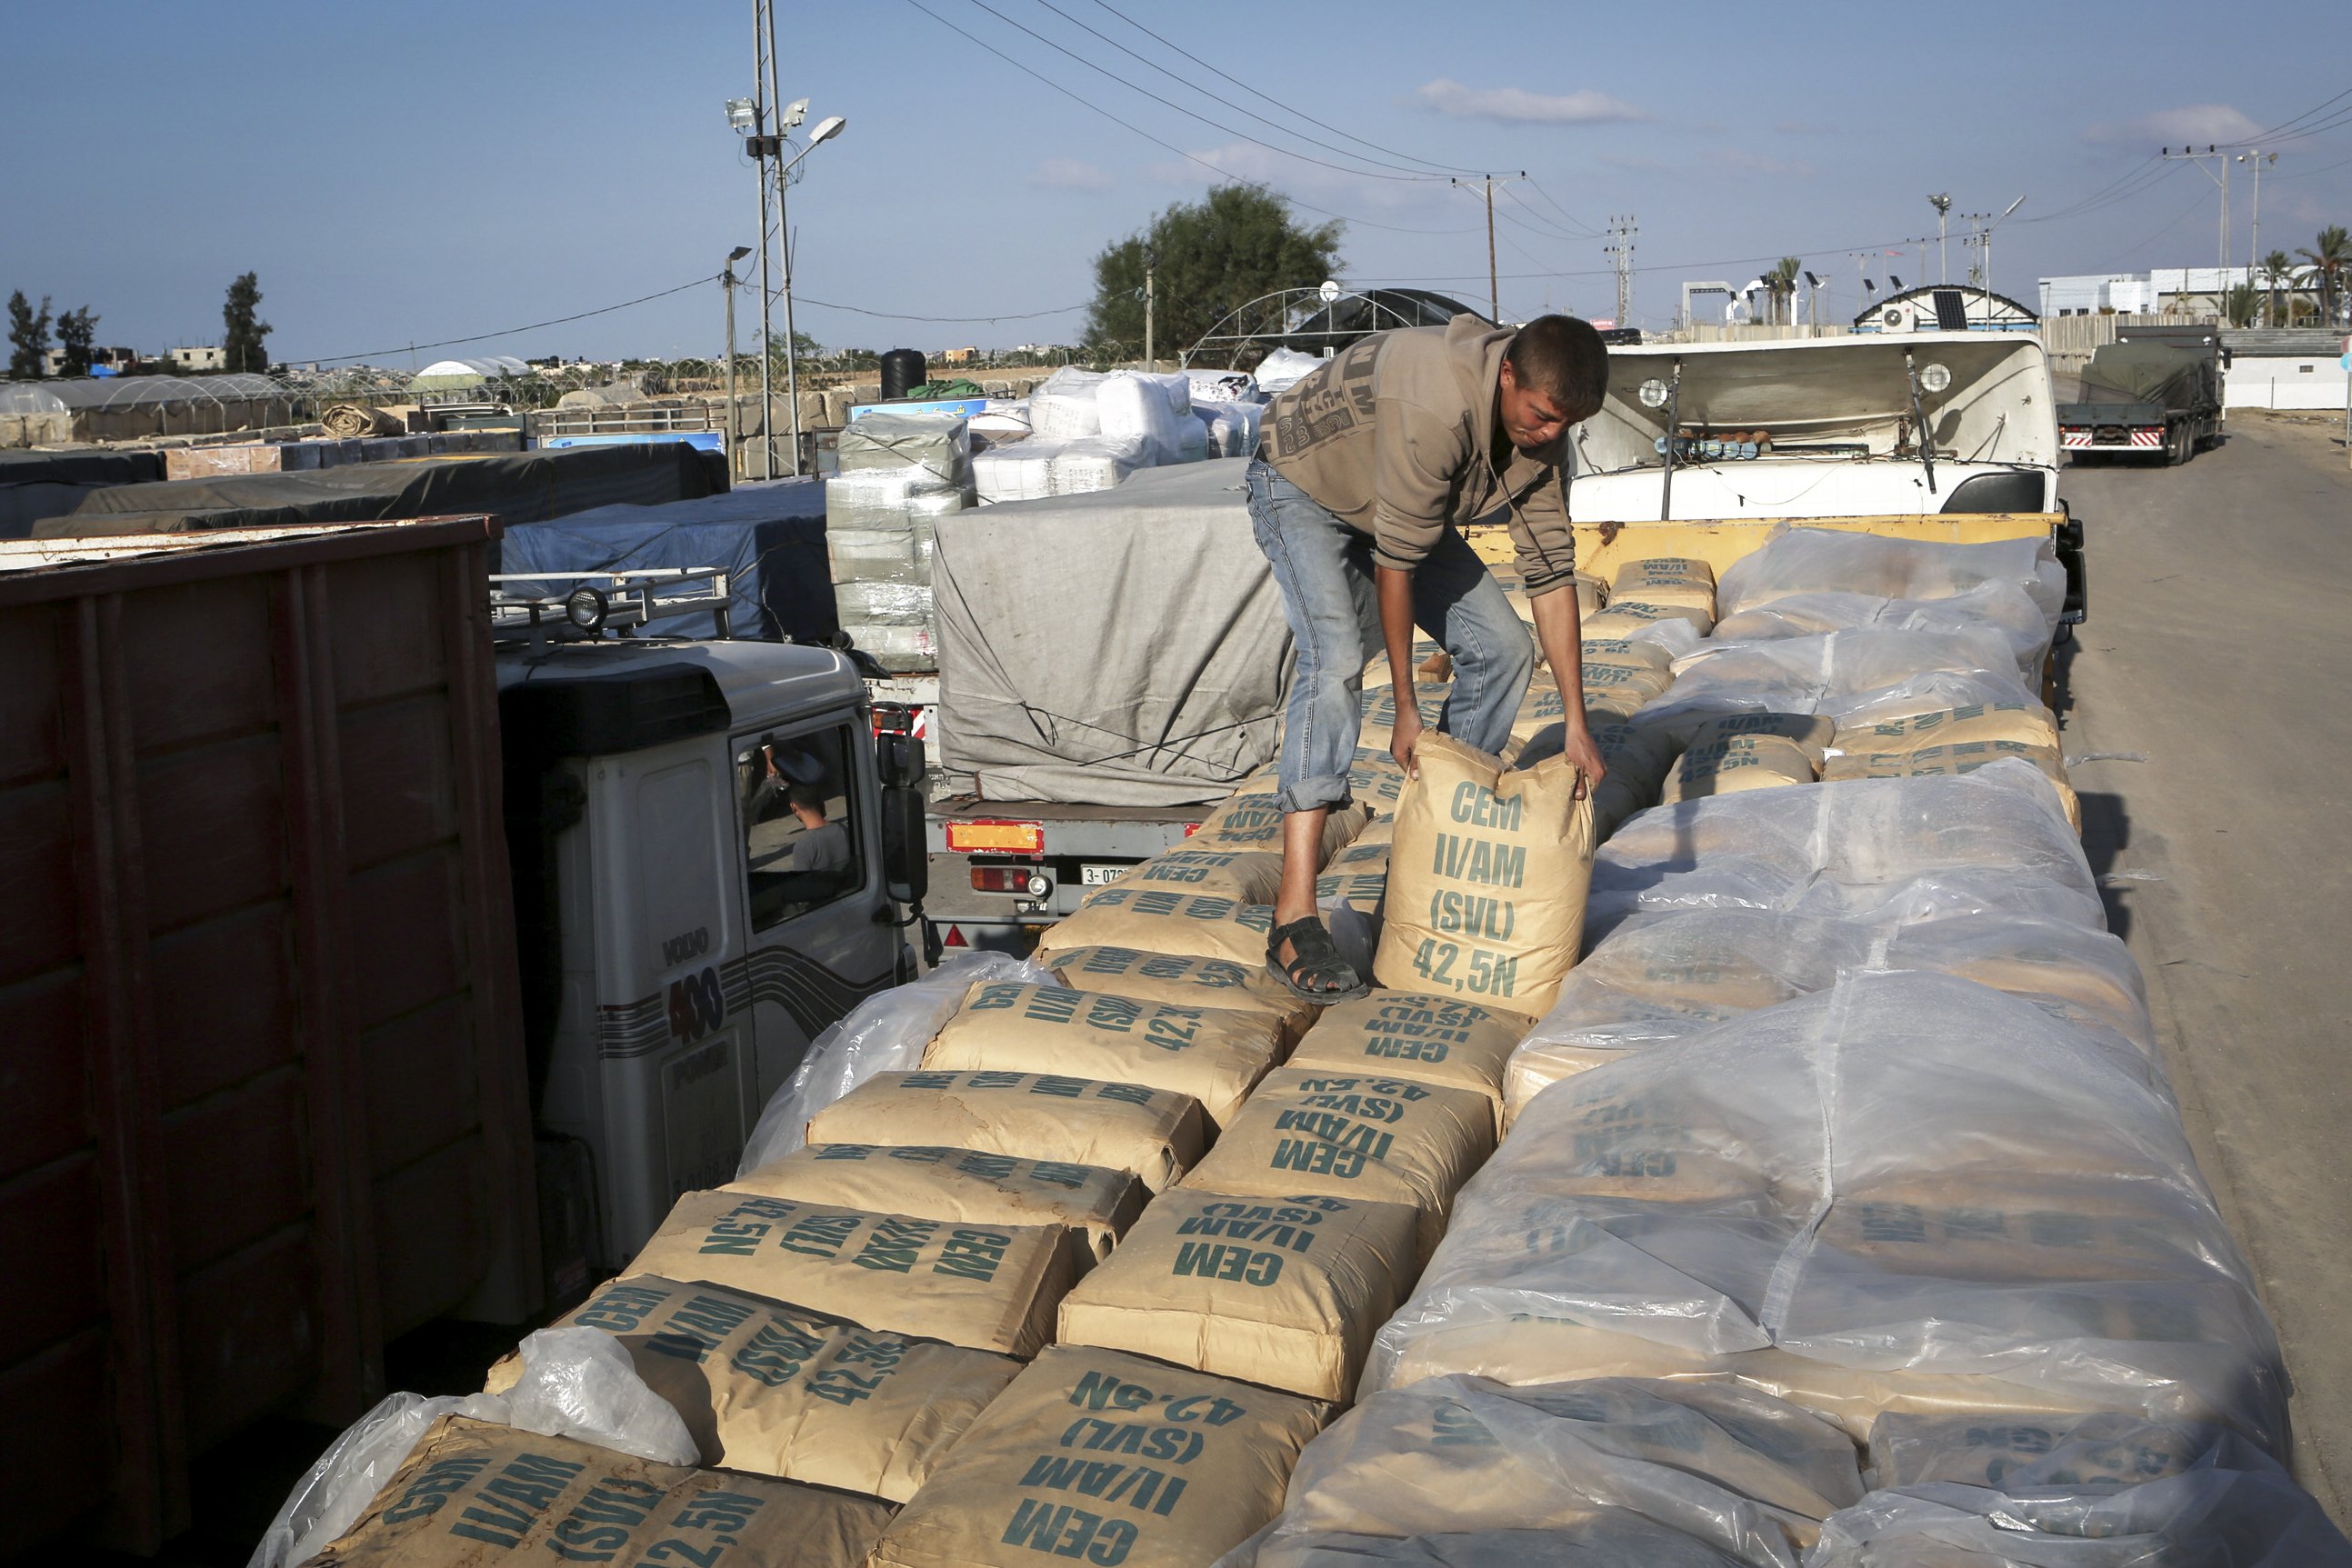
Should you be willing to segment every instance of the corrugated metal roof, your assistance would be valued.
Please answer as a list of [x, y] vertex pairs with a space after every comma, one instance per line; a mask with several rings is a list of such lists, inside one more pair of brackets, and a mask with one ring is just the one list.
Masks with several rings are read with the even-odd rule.
[[2335, 358], [2343, 353], [2344, 336], [2327, 329], [2247, 329], [2222, 330], [2222, 345], [2233, 355], [2308, 358], [2321, 357]]

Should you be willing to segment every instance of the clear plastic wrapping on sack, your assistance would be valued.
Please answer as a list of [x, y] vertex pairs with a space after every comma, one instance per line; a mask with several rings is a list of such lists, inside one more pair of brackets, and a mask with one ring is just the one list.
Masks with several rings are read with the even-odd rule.
[[1067, 443], [1042, 436], [1034, 436], [989, 448], [974, 457], [972, 466], [977, 495], [991, 503], [1043, 498], [1054, 493], [1051, 487], [1051, 462], [1063, 452]]
[[1846, 973], [1911, 968], [1956, 975], [2022, 998], [2077, 1029], [2111, 1033], [2145, 1053], [2155, 1074], [2153, 1037], [2137, 967], [2118, 937], [2066, 921], [2006, 913], [1958, 916], [1911, 925], [1881, 924], [1742, 909], [1702, 909], [1627, 920], [1592, 947], [1571, 975], [1551, 1011], [1536, 1023], [1511, 1059], [1507, 1100], [1514, 1113], [1550, 1083], [1636, 1051], [1681, 1040], [1730, 1019], [1824, 989]]
[[1255, 455], [1260, 440], [1265, 404], [1252, 402], [1202, 402], [1196, 398], [1193, 411], [1196, 417], [1207, 426], [1211, 443], [1210, 456], [1247, 457]]
[[1183, 372], [1188, 380], [1191, 402], [1195, 411], [1213, 404], [1238, 403], [1262, 407], [1266, 400], [1255, 379], [1249, 372], [1228, 370], [1193, 368]]
[[1552, 1086], [1527, 1106], [1499, 1152], [1457, 1198], [1451, 1228], [1409, 1304], [1381, 1330], [1364, 1379], [1367, 1392], [1453, 1372], [1528, 1384], [1582, 1375], [1731, 1376], [1837, 1420], [1859, 1438], [1884, 1412], [2106, 1411], [2223, 1424], [2273, 1450], [2285, 1440], [2284, 1375], [2270, 1322], [2193, 1159], [2170, 1097], [2147, 1081], [2137, 1051], [2071, 1029], [2028, 1002], [1947, 975], [1869, 974]]
[[928, 627], [933, 623], [933, 590], [926, 583], [864, 580], [835, 582], [835, 595], [838, 617], [843, 627], [856, 632], [870, 626]]
[[1326, 361], [1316, 356], [1283, 348], [1276, 348], [1258, 363], [1253, 373], [1257, 385], [1266, 393], [1277, 395], [1321, 368]]
[[1142, 443], [1133, 440], [1101, 436], [1069, 440], [1048, 461], [1049, 491], [1055, 496], [1087, 493], [1113, 488], [1138, 468], [1152, 465], [1151, 457]]
[[1482, 1377], [1442, 1376], [1373, 1395], [1319, 1435], [1300, 1457], [1281, 1516], [1255, 1542], [1256, 1568], [1280, 1568], [1307, 1561], [1331, 1537], [1408, 1539], [1507, 1531], [1554, 1531], [1619, 1515], [1664, 1528], [1743, 1564], [1793, 1566], [1829, 1513], [1859, 1500], [1864, 1491], [1852, 1442], [1837, 1427], [1789, 1404], [1737, 1385], [1604, 1379], [1514, 1388]]
[[1641, 712], [1645, 720], [1691, 726], [1726, 714], [1747, 711], [1820, 714], [1841, 719], [1894, 697], [1950, 693], [1944, 704], [2035, 700], [2018, 679], [2016, 662], [2006, 641], [1990, 626], [1969, 631], [1937, 632], [1861, 630], [1757, 642], [1709, 643], [1676, 664], [1673, 690]]
[[790, 1081], [770, 1099], [744, 1147], [737, 1173], [742, 1176], [803, 1146], [808, 1118], [880, 1072], [912, 1071], [920, 1066], [925, 1049], [962, 1004], [971, 986], [987, 981], [1058, 984], [1053, 971], [1003, 954], [992, 952], [952, 955], [924, 977], [873, 995], [816, 1037]]
[[2105, 910], [2081, 844], [2049, 779], [2024, 761], [2002, 760], [1962, 777], [1856, 780], [1753, 791], [1657, 808], [1626, 821], [1595, 856], [1587, 929], [1603, 935], [1627, 916], [1684, 909], [1747, 907], [1784, 913], [1903, 921], [1952, 915], [2005, 911], [2052, 915], [2103, 930]]
[[1198, 429], [1198, 422], [1191, 420], [1189, 396], [1181, 413], [1173, 408], [1167, 387], [1160, 382], [1136, 373], [1113, 373], [1096, 389], [1101, 436], [1106, 440], [1133, 442], [1142, 450], [1145, 465], [1165, 465], [1182, 461], [1181, 423]]
[[2008, 642], [2021, 679], [2035, 682], [2051, 648], [2052, 631], [2042, 607], [2020, 587], [2007, 582], [1986, 582], [1951, 598], [1937, 600], [1893, 599], [1845, 591], [1815, 591], [1773, 599], [1717, 622], [1712, 635], [1720, 642], [1766, 641], [1852, 630], [1949, 633], [1994, 630]]
[[875, 412], [854, 418], [843, 430], [836, 444], [840, 472], [915, 470], [945, 487], [969, 488], [973, 444], [968, 421], [959, 414]]
[[1892, 600], [1941, 600], [1961, 595], [1989, 582], [2016, 586], [2034, 601], [2053, 631], [2063, 603], [2066, 579], [2049, 536], [1973, 544], [1908, 540], [1834, 529], [1791, 528], [1777, 532], [1765, 545], [1727, 567], [1719, 576], [1717, 592], [1718, 613], [1727, 618], [1779, 598], [1824, 591], [1868, 594]]
[[1063, 440], [1090, 437], [1101, 434], [1101, 423], [1096, 389], [1108, 378], [1097, 372], [1065, 365], [1033, 390], [1028, 400], [1029, 423], [1037, 436]]

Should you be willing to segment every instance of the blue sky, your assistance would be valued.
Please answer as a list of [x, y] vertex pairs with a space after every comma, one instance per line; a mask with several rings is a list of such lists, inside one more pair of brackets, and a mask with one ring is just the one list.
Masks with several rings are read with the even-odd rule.
[[[831, 346], [1002, 345], [1075, 337], [1079, 312], [1011, 319], [1086, 301], [1093, 254], [1227, 171], [1349, 218], [1344, 277], [1359, 284], [1411, 280], [1483, 301], [1487, 257], [1479, 203], [1439, 180], [1382, 178], [1398, 163], [1528, 172], [1498, 203], [1503, 311], [1611, 313], [1614, 289], [1595, 231], [1619, 212], [1637, 216], [1635, 320], [1664, 325], [1684, 278], [1742, 282], [1783, 253], [1829, 277], [1823, 319], [1855, 309], [1858, 247], [1874, 277], [1918, 281], [1919, 253], [1882, 254], [1935, 228], [1926, 192], [1949, 191], [1958, 214], [2029, 199], [1996, 236], [1994, 286], [2032, 302], [2039, 275], [2215, 262], [2219, 193], [2195, 166], [2140, 166], [2163, 143], [2240, 141], [2352, 90], [2352, 5], [2328, 0], [2288, 25], [2240, 26], [2207, 5], [1859, 6], [1308, 4], [1097, 0], [779, 0], [782, 91], [850, 124], [808, 160], [792, 195], [802, 328]], [[5, 1], [0, 19], [13, 64], [0, 118], [0, 286], [99, 312], [100, 340], [150, 350], [218, 339], [222, 292], [237, 272], [259, 272], [273, 354], [292, 361], [375, 353], [593, 309], [714, 276], [727, 249], [754, 240], [754, 178], [725, 124], [721, 100], [751, 90], [751, 0], [442, 0], [352, 5]], [[719, 290], [709, 284], [625, 310], [446, 351], [570, 355], [711, 353], [722, 331]], [[2280, 140], [2261, 194], [2263, 249], [2307, 244], [2323, 222], [2352, 222], [2352, 116], [2321, 133]], [[1271, 121], [1344, 151], [1319, 148], [1200, 95], [1082, 29], [1080, 23]], [[959, 36], [920, 5], [1165, 143], [1122, 128]], [[2242, 169], [2232, 178], [2233, 256], [2245, 260], [2252, 189]], [[1213, 77], [1129, 25], [1131, 18], [1247, 86]], [[912, 317], [1006, 318], [955, 323], [879, 319], [838, 306]], [[1348, 167], [1347, 172], [1275, 153], [1250, 136]], [[1114, 82], [1011, 23], [1103, 65]], [[1144, 97], [1141, 87], [1199, 110], [1192, 119]], [[2120, 179], [2119, 199], [2070, 212]]]

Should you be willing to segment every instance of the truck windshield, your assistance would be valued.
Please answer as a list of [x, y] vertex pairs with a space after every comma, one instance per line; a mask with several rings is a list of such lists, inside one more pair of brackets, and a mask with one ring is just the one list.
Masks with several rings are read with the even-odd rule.
[[866, 881], [850, 766], [852, 731], [845, 725], [788, 737], [761, 736], [738, 744], [735, 759], [744, 829], [751, 922], [754, 931], [765, 929], [859, 890]]

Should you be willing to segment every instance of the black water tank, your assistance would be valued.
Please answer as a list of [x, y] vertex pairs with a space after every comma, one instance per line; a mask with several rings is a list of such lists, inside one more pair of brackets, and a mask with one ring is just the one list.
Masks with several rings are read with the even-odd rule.
[[914, 388], [925, 384], [929, 378], [926, 361], [922, 353], [913, 350], [897, 349], [885, 352], [880, 358], [880, 378], [881, 398], [885, 400], [902, 398]]

